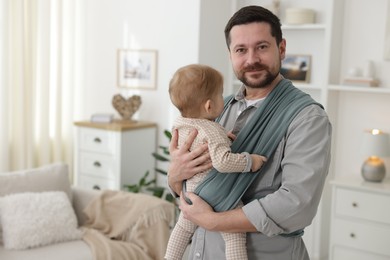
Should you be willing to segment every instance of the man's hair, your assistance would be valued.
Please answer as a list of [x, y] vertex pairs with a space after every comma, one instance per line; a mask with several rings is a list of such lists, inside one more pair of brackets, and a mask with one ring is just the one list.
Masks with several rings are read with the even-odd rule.
[[226, 25], [224, 30], [226, 43], [229, 50], [230, 50], [230, 45], [231, 41], [230, 36], [230, 32], [233, 27], [237, 25], [241, 25], [246, 24], [257, 22], [264, 22], [270, 24], [271, 28], [271, 35], [276, 38], [276, 43], [279, 44], [282, 40], [282, 33], [280, 19], [270, 11], [260, 6], [256, 6], [252, 5], [253, 6], [247, 6], [242, 8], [235, 13], [231, 18]]
[[223, 77], [221, 73], [209, 66], [196, 64], [192, 64], [180, 68], [175, 72], [169, 84], [169, 92], [172, 103], [176, 106], [184, 117], [195, 117], [199, 116], [201, 105], [213, 96], [219, 89], [223, 87]]

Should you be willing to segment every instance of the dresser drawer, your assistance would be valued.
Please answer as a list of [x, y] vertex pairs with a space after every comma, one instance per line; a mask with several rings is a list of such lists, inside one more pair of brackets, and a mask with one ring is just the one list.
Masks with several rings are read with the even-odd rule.
[[109, 180], [101, 178], [85, 176], [84, 175], [80, 175], [78, 179], [78, 186], [88, 189], [92, 189], [103, 190], [107, 189], [116, 190], [121, 188], [117, 186], [113, 180]]
[[80, 174], [103, 178], [109, 179], [113, 179], [117, 178], [115, 173], [118, 172], [115, 168], [116, 167], [115, 162], [115, 158], [110, 155], [101, 154], [86, 152], [80, 152], [80, 160], [79, 164], [80, 168]]
[[79, 149], [86, 150], [94, 152], [102, 153], [115, 154], [115, 148], [117, 147], [115, 135], [110, 131], [106, 131], [98, 129], [80, 128], [79, 133]]
[[390, 260], [390, 257], [362, 251], [358, 250], [351, 250], [351, 249], [338, 246], [336, 246], [334, 250], [334, 253], [331, 259], [336, 260], [350, 260], [348, 259], [355, 260]]
[[335, 212], [337, 216], [346, 216], [384, 223], [390, 224], [390, 197], [385, 195], [358, 191], [340, 188], [337, 188], [336, 191]]
[[334, 244], [365, 251], [381, 255], [390, 256], [390, 246], [389, 241], [390, 227], [385, 225], [373, 223], [359, 222], [337, 218], [334, 218], [332, 225], [332, 235]]

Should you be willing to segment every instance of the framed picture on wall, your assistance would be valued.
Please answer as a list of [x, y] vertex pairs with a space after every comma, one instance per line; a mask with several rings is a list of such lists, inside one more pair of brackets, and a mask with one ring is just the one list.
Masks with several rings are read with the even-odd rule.
[[295, 82], [301, 82], [308, 83], [310, 82], [311, 62], [311, 56], [309, 55], [293, 55], [289, 54], [291, 55], [286, 55], [285, 59], [282, 61], [281, 72], [281, 73], [285, 78]]
[[157, 62], [157, 50], [145, 50], [123, 49], [119, 49], [117, 55], [117, 83], [119, 87], [127, 88], [142, 89], [156, 89]]

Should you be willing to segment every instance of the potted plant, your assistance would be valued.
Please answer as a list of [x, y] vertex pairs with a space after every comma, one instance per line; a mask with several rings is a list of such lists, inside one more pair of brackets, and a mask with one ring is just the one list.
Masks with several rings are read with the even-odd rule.
[[[137, 183], [138, 184], [124, 185], [124, 187], [127, 191], [136, 193], [143, 192], [147, 191], [152, 193], [152, 195], [166, 200], [175, 203], [174, 197], [169, 193], [165, 187], [159, 186], [156, 185], [157, 178], [155, 177], [149, 180], [149, 171], [146, 172]], [[163, 162], [170, 162], [169, 153], [169, 147], [160, 145], [159, 147], [160, 153], [158, 152], [152, 153], [152, 156], [157, 160]], [[172, 136], [170, 131], [164, 129], [164, 134], [170, 142]], [[155, 169], [159, 174], [167, 175], [167, 171], [156, 167]]]

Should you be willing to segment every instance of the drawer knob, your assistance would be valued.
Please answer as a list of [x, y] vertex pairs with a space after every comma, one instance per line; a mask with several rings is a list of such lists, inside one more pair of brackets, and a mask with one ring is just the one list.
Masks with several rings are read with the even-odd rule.
[[93, 188], [95, 190], [100, 190], [101, 189], [98, 185], [94, 185]]
[[96, 167], [101, 167], [101, 166], [100, 162], [96, 161], [95, 161], [93, 165]]
[[94, 140], [94, 142], [99, 143], [101, 143], [101, 139], [97, 137], [95, 137]]
[[353, 238], [357, 237], [356, 236], [354, 233], [350, 233], [350, 237]]
[[358, 207], [358, 203], [354, 202], [352, 203], [352, 207], [357, 208]]

